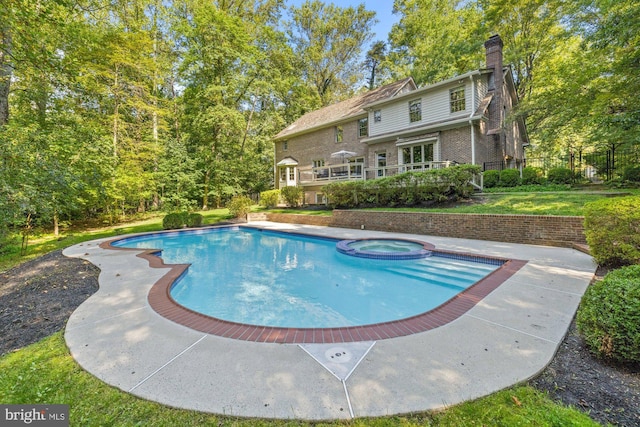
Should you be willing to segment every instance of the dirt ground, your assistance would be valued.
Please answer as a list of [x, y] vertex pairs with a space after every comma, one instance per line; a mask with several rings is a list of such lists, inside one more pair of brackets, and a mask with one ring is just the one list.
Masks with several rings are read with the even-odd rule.
[[[0, 274], [0, 354], [14, 351], [48, 336], [64, 327], [68, 318], [75, 308], [98, 289], [98, 279], [99, 269], [86, 261], [64, 257], [59, 250]], [[609, 423], [625, 427], [640, 426], [640, 366], [624, 367], [607, 365], [592, 357], [585, 347], [573, 322], [555, 357], [547, 368], [537, 377], [530, 381], [531, 385], [548, 393], [551, 398], [585, 411], [595, 420], [603, 424]]]

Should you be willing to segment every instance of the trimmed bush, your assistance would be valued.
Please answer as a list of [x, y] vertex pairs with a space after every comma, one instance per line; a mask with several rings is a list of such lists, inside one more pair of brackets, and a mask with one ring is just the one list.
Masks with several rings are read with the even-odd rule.
[[203, 221], [203, 216], [197, 213], [179, 212], [167, 214], [163, 219], [163, 229], [178, 229], [186, 227], [198, 227], [202, 225]]
[[202, 226], [203, 222], [203, 217], [201, 214], [195, 213], [189, 213], [186, 218], [186, 226], [189, 227], [198, 227]]
[[577, 327], [589, 349], [600, 358], [620, 363], [640, 363], [640, 264], [617, 269], [607, 274], [604, 279], [591, 285], [584, 294], [577, 316]]
[[623, 177], [622, 175], [623, 180], [633, 182], [640, 183], [640, 166], [630, 166], [626, 168], [625, 168], [623, 172]]
[[183, 228], [186, 224], [185, 217], [187, 213], [181, 212], [177, 212], [175, 213], [171, 213], [166, 215], [163, 219], [163, 229], [167, 230], [170, 229], [176, 229]]
[[288, 206], [293, 208], [298, 207], [302, 204], [304, 195], [304, 191], [302, 187], [296, 186], [287, 186], [280, 189], [280, 193], [286, 204]]
[[327, 197], [329, 205], [333, 208], [339, 208], [412, 206], [435, 201], [455, 200], [461, 198], [469, 197], [474, 188], [469, 184], [474, 175], [480, 172], [480, 167], [472, 165], [460, 165], [454, 167], [418, 172], [408, 172], [389, 177], [366, 181], [355, 181], [340, 183], [332, 183], [324, 186], [322, 190]]
[[500, 172], [500, 185], [506, 187], [514, 187], [519, 185], [521, 181], [520, 178], [520, 173], [518, 169], [505, 169]]
[[249, 197], [242, 195], [237, 195], [232, 198], [227, 207], [231, 215], [235, 218], [245, 218], [250, 211], [253, 201]]
[[543, 184], [545, 179], [542, 168], [532, 167], [525, 167], [522, 171], [522, 185], [538, 185]]
[[483, 187], [486, 188], [491, 188], [496, 187], [499, 185], [500, 177], [500, 171], [498, 170], [488, 170], [484, 172], [483, 173]]
[[629, 196], [603, 199], [586, 204], [584, 208], [584, 223], [586, 240], [589, 245], [591, 254], [600, 265], [613, 267], [636, 264], [640, 264], [640, 196]]
[[574, 179], [573, 173], [571, 169], [565, 168], [551, 168], [548, 173], [548, 182], [556, 184], [569, 184], [573, 183]]
[[272, 190], [265, 191], [260, 193], [260, 200], [259, 204], [267, 208], [273, 208], [277, 206], [280, 198], [280, 190], [276, 189]]

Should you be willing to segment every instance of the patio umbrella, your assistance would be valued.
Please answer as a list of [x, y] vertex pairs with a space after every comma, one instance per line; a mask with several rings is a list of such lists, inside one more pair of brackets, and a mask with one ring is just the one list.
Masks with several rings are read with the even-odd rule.
[[332, 153], [330, 157], [335, 158], [340, 157], [343, 163], [346, 158], [354, 157], [357, 153], [345, 150], [340, 150], [340, 151]]

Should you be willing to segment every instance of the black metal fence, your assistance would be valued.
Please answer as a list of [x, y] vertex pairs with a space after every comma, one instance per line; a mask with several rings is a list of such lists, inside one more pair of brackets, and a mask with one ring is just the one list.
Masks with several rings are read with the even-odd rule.
[[[546, 176], [549, 169], [558, 168], [567, 168], [572, 170], [575, 174], [591, 180], [610, 180], [620, 176], [626, 167], [640, 165], [640, 145], [627, 148], [612, 149], [595, 152], [585, 153], [581, 151], [569, 153], [568, 155], [556, 157], [544, 157], [528, 158], [522, 163], [522, 167], [536, 167], [541, 168]], [[483, 170], [500, 170], [512, 167], [504, 162], [486, 162], [483, 166]]]

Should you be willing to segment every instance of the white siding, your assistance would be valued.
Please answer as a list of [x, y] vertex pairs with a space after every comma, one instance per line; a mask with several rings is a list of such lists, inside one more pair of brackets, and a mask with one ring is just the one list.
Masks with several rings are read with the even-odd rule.
[[[402, 100], [373, 108], [369, 115], [369, 137], [373, 137], [389, 133], [405, 130], [408, 128], [424, 126], [431, 124], [464, 117], [471, 113], [472, 97], [470, 80], [467, 77], [462, 84], [453, 84], [437, 88], [428, 92], [422, 92], [418, 89], [414, 97], [403, 96]], [[466, 109], [455, 113], [450, 113], [450, 105], [449, 90], [461, 86], [465, 85], [465, 99]], [[409, 102], [420, 98], [422, 102], [422, 121], [410, 122], [409, 115]], [[381, 121], [376, 123], [374, 120], [374, 110], [381, 110]], [[478, 107], [474, 106], [474, 110]]]

